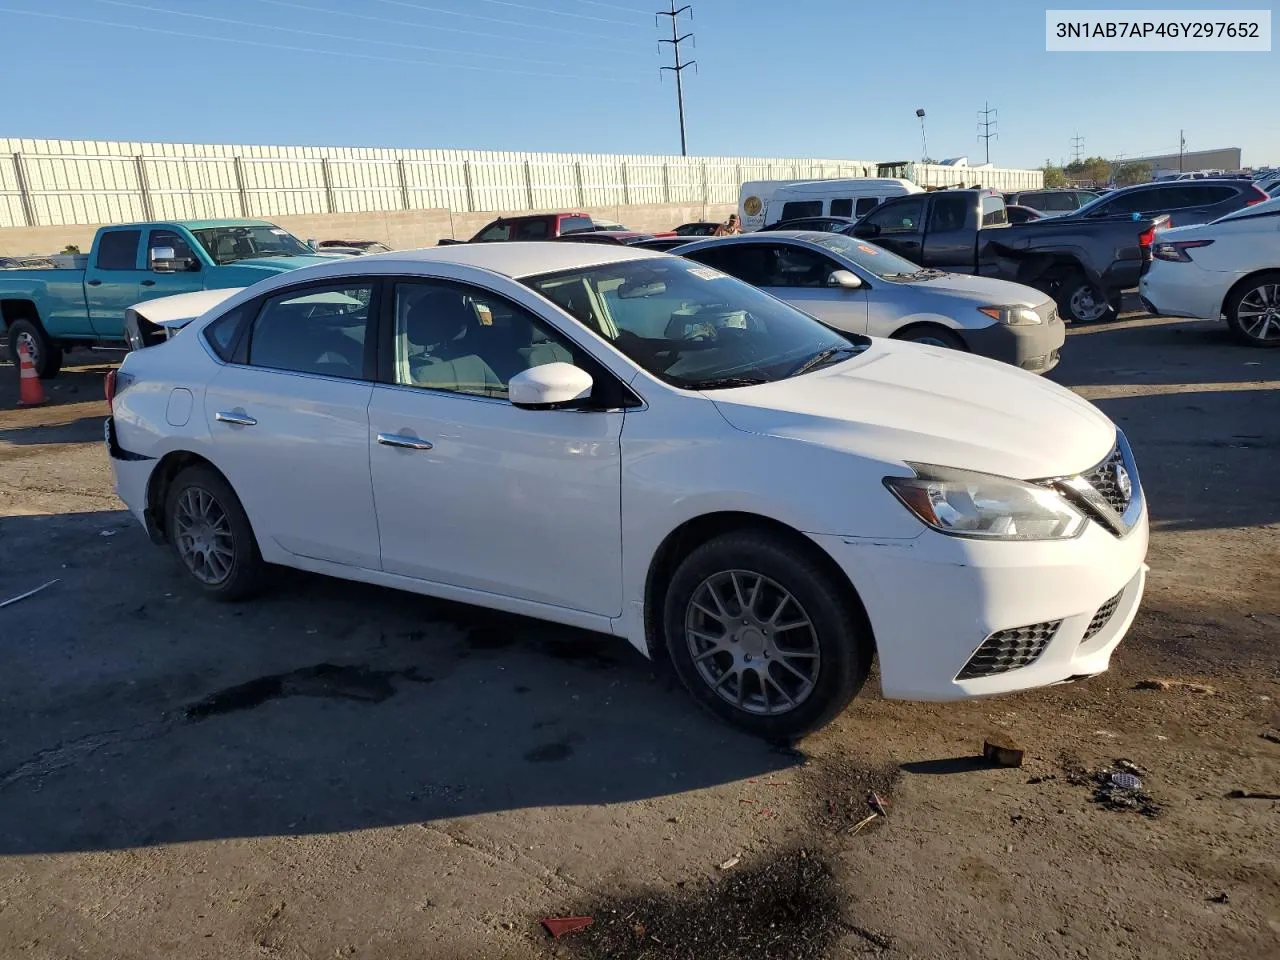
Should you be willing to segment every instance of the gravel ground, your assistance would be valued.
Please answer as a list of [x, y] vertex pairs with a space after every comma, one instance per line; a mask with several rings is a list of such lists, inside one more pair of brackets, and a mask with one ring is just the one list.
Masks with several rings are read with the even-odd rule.
[[[0, 956], [40, 958], [368, 957], [657, 958], [962, 957], [970, 959], [1280, 957], [1280, 802], [1228, 795], [1280, 792], [1280, 353], [1239, 348], [1214, 324], [1136, 318], [1073, 331], [1055, 378], [1101, 404], [1133, 440], [1153, 513], [1150, 586], [1143, 610], [1107, 674], [1079, 684], [975, 703], [928, 705], [881, 701], [872, 683], [845, 716], [793, 752], [776, 752], [703, 716], [667, 676], [618, 640], [314, 576], [284, 573], [267, 597], [243, 607], [214, 606], [194, 597], [165, 552], [152, 547], [113, 496], [101, 435], [101, 362], [82, 362], [50, 386], [51, 406], [15, 411], [16, 377], [0, 375], [0, 601], [57, 577], [59, 583], [0, 614]], [[1022, 769], [991, 769], [972, 759], [992, 731], [1012, 738], [1027, 750]], [[540, 918], [589, 915], [594, 925], [552, 941]], [[1140, 773], [1142, 804], [1109, 787], [1112, 771]], [[867, 821], [872, 792], [886, 814]]]

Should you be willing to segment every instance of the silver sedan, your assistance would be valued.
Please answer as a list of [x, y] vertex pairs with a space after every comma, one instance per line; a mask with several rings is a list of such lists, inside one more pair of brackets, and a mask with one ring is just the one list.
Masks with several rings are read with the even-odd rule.
[[965, 350], [1014, 364], [1030, 372], [1043, 373], [1057, 365], [1066, 330], [1050, 297], [1030, 287], [991, 278], [926, 269], [872, 243], [842, 234], [804, 231], [773, 231], [693, 242], [672, 251], [759, 287], [839, 330]]

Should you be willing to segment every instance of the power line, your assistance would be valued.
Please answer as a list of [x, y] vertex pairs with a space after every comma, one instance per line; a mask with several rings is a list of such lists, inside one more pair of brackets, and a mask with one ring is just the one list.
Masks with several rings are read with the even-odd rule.
[[377, 2], [424, 12], [435, 13], [523, 28], [541, 30], [575, 36], [597, 39], [611, 39], [611, 35], [548, 26], [513, 20], [426, 6], [404, 0], [374, 0]]
[[694, 34], [678, 35], [678, 18], [681, 13], [688, 12], [691, 20], [693, 16], [691, 5], [687, 4], [677, 9], [675, 5], [676, 0], [670, 0], [670, 11], [657, 11], [655, 18], [670, 17], [671, 39], [659, 39], [659, 45], [671, 44], [674, 57], [674, 66], [661, 66], [660, 71], [672, 71], [676, 77], [681, 144], [681, 156], [687, 156], [687, 150], [682, 81], [683, 70], [692, 65], [697, 70], [696, 61], [681, 62], [681, 43], [694, 40]]
[[600, 0], [575, 0], [575, 2], [631, 13], [640, 14], [640, 11], [634, 9], [629, 7], [603, 2]]
[[1077, 135], [1072, 138], [1073, 152], [1073, 161], [1078, 164], [1082, 158], [1084, 137]]
[[[523, 43], [562, 44], [561, 39], [546, 37], [520, 37], [470, 29], [396, 19], [321, 7], [285, 0], [257, 0], [257, 2], [313, 13], [330, 14], [386, 25], [438, 31], [485, 38], [511, 41], [516, 40]], [[632, 47], [596, 43], [593, 49], [601, 51], [632, 52]]]
[[[990, 150], [989, 143], [992, 138], [998, 139], [998, 132], [992, 132], [992, 128], [998, 124], [998, 110], [989, 107], [988, 103], [984, 101], [984, 109], [979, 112], [979, 124], [983, 132], [978, 134], [978, 138], [984, 140], [985, 148], [985, 162], [990, 164]], [[996, 116], [996, 120], [991, 119], [992, 115]]]
[[[440, 53], [474, 57], [478, 56], [491, 57], [487, 52], [477, 52], [434, 47], [396, 41], [361, 38], [291, 27], [278, 26], [191, 12], [172, 10], [121, 0], [95, 0], [100, 3], [152, 13], [161, 13], [258, 30], [269, 30], [296, 35], [349, 42], [358, 42], [435, 53]], [[504, 56], [503, 61], [558, 66], [563, 64], [563, 60], [557, 60]]]
[[483, 2], [520, 9], [530, 10], [543, 15], [547, 15], [587, 20], [604, 23], [631, 26], [639, 26], [633, 21], [625, 21], [614, 18], [600, 17], [565, 11], [550, 11], [544, 8], [529, 5], [508, 0], [480, 0]]
[[16, 14], [79, 24], [131, 30], [155, 34], [207, 41], [212, 41], [261, 48], [370, 61], [413, 65], [455, 70], [466, 70], [563, 79], [634, 83], [638, 81], [606, 76], [552, 73], [540, 71], [514, 70], [486, 65], [460, 64], [447, 64], [426, 60], [389, 57], [343, 50], [330, 50], [261, 41], [235, 37], [214, 36], [136, 24], [127, 24], [85, 17], [0, 7], [0, 13]]

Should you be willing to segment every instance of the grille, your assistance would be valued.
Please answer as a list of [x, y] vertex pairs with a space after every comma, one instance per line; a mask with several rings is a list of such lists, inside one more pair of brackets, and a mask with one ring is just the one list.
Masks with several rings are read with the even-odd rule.
[[1102, 463], [1082, 475], [1118, 514], [1122, 514], [1129, 507], [1133, 491], [1131, 487], [1127, 493], [1121, 489], [1117, 476], [1117, 468], [1125, 471], [1123, 454], [1117, 447]]
[[1056, 634], [1062, 621], [1056, 620], [996, 632], [989, 636], [978, 648], [955, 678], [960, 680], [991, 676], [1029, 665], [1037, 659]]
[[1106, 626], [1114, 615], [1119, 605], [1123, 592], [1123, 590], [1102, 605], [1094, 615], [1083, 637], [1083, 641], [1091, 640]]

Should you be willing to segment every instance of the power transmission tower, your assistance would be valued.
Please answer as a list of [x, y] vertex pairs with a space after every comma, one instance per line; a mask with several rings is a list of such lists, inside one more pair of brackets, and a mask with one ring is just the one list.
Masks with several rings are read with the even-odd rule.
[[687, 155], [687, 146], [683, 100], [682, 71], [692, 65], [697, 73], [696, 60], [681, 61], [681, 44], [687, 41], [694, 41], [694, 35], [690, 33], [680, 36], [678, 32], [678, 17], [687, 11], [691, 20], [694, 14], [691, 5], [687, 4], [677, 9], [674, 0], [670, 0], [670, 11], [657, 11], [656, 18], [670, 17], [671, 39], [658, 40], [660, 46], [664, 44], [672, 44], [674, 59], [674, 66], [662, 66], [659, 71], [672, 71], [676, 78], [681, 142], [681, 156]]
[[[991, 132], [998, 122], [998, 110], [989, 107], [989, 104], [984, 101], [984, 109], [980, 111], [978, 124], [982, 131], [977, 137], [985, 141], [985, 162], [990, 164], [990, 154], [989, 141], [993, 138], [998, 139], [998, 132]], [[995, 120], [991, 119], [992, 115], [996, 116]]]
[[1073, 162], [1078, 163], [1081, 161], [1083, 154], [1083, 145], [1084, 137], [1077, 135], [1072, 138], [1073, 150]]

